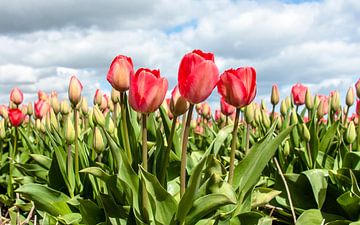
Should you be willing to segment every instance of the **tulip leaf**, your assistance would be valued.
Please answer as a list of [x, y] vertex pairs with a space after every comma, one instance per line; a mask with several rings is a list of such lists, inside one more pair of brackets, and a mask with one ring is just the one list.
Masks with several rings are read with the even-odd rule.
[[105, 216], [103, 210], [98, 207], [95, 203], [89, 200], [85, 199], [86, 200], [80, 199], [79, 198], [80, 207], [79, 205], [80, 212], [83, 217], [83, 221], [88, 225], [95, 225], [105, 220]]
[[321, 139], [319, 146], [319, 151], [326, 152], [327, 152], [328, 149], [331, 143], [334, 138], [338, 128], [339, 122], [335, 122], [337, 123], [332, 124], [328, 130], [326, 132]]
[[296, 223], [296, 225], [318, 225], [323, 224], [334, 221], [338, 220], [342, 220], [344, 219], [343, 217], [332, 214], [324, 213], [317, 209], [310, 209], [303, 212], [298, 219]]
[[325, 201], [327, 190], [328, 183], [327, 181], [327, 177], [328, 175], [327, 170], [317, 169], [311, 169], [313, 170], [309, 170], [302, 172], [307, 178], [310, 183], [311, 187], [312, 187], [313, 193], [319, 209], [321, 209]]

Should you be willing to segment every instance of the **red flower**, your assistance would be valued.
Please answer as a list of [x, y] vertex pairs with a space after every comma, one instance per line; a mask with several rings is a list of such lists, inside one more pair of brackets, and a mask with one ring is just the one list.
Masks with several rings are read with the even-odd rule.
[[229, 116], [235, 111], [235, 107], [227, 103], [223, 97], [221, 97], [221, 101], [220, 103], [222, 115], [223, 113], [225, 116]]
[[130, 80], [129, 99], [129, 103], [134, 110], [138, 112], [145, 113], [150, 113], [156, 111], [162, 103], [165, 97], [167, 91], [168, 85], [168, 81], [164, 78], [160, 78], [160, 70], [152, 70], [143, 68], [137, 70], [136, 75], [131, 75]]
[[226, 70], [221, 76], [217, 86], [219, 94], [224, 98], [226, 102], [238, 108], [240, 108], [250, 104], [255, 97], [256, 93], [256, 70], [252, 67], [241, 67], [235, 70], [233, 69]]
[[217, 68], [214, 62], [214, 55], [211, 53], [205, 53], [200, 50], [195, 50], [190, 53], [186, 54], [182, 59], [180, 63], [178, 74], [178, 84], [181, 95], [188, 101], [193, 104], [199, 103], [205, 100], [212, 92], [218, 81], [219, 77], [219, 73]]
[[20, 105], [23, 101], [23, 95], [22, 91], [18, 88], [15, 88], [11, 90], [10, 95], [10, 101], [17, 105]]
[[50, 109], [50, 105], [49, 105], [48, 101], [47, 101], [40, 99], [36, 101], [35, 101], [34, 105], [35, 111], [35, 117], [39, 119], [42, 119]]
[[8, 112], [10, 122], [12, 126], [17, 127], [22, 124], [23, 120], [24, 120], [25, 116], [20, 109], [16, 108], [17, 109], [9, 109]]
[[114, 89], [121, 92], [127, 91], [129, 88], [130, 76], [134, 74], [133, 62], [132, 61], [130, 57], [125, 56], [121, 55], [117, 55], [114, 59], [111, 64], [107, 75], [107, 79]]
[[299, 83], [296, 83], [292, 88], [292, 94], [295, 106], [296, 105], [303, 105], [305, 102], [305, 97], [307, 89], [307, 87]]
[[356, 111], [357, 115], [360, 115], [360, 101], [358, 98], [356, 105]]

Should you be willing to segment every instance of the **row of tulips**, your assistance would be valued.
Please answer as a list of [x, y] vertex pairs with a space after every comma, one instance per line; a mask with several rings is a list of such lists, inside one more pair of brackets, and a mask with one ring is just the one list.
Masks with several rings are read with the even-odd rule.
[[[270, 98], [273, 108], [269, 112], [263, 100], [260, 105], [253, 102], [256, 95], [256, 70], [250, 66], [227, 70], [220, 74], [216, 65], [213, 54], [195, 50], [182, 57], [178, 73], [178, 83], [172, 91], [170, 99], [164, 99], [168, 88], [168, 81], [160, 75], [160, 71], [143, 68], [134, 71], [132, 59], [121, 55], [117, 56], [111, 64], [106, 78], [112, 86], [111, 97], [96, 89], [91, 108], [82, 93], [83, 86], [75, 76], [71, 77], [68, 92], [69, 100], [59, 101], [56, 91], [48, 95], [40, 90], [34, 104], [24, 105], [22, 91], [15, 87], [10, 94], [9, 106], [0, 106], [0, 133], [1, 169], [2, 173], [0, 202], [6, 210], [4, 220], [10, 219], [13, 224], [28, 223], [57, 224], [232, 224], [316, 224], [325, 223], [348, 224], [357, 220], [360, 213], [360, 191], [358, 185], [360, 162], [360, 126], [358, 122], [360, 103], [357, 99], [356, 114], [349, 116], [350, 107], [355, 103], [354, 89], [350, 88], [346, 97], [346, 107], [341, 106], [340, 97], [337, 91], [331, 92], [329, 96], [319, 95], [312, 96], [309, 89], [301, 84], [294, 84], [291, 95], [281, 101], [278, 87], [274, 84]], [[213, 116], [209, 104], [205, 102], [216, 87], [220, 95], [219, 108]], [[360, 99], [360, 81], [355, 84], [357, 95]], [[300, 112], [300, 105], [306, 105]]]

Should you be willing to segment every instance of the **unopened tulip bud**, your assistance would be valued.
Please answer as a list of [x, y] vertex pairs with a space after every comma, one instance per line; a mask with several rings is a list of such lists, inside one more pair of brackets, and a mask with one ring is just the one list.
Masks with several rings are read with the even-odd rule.
[[103, 94], [102, 96], [102, 100], [100, 105], [99, 106], [102, 111], [105, 111], [108, 107], [108, 99], [106, 94]]
[[281, 129], [283, 124], [283, 121], [282, 116], [281, 118], [280, 116], [276, 118], [277, 125], [276, 125], [278, 130], [280, 130]]
[[298, 118], [296, 110], [293, 108], [292, 111], [290, 121], [291, 119], [291, 124], [297, 124], [298, 122]]
[[[194, 129], [196, 128], [197, 124], [196, 120], [191, 120], [190, 125], [191, 128]], [[183, 125], [184, 125], [184, 124], [183, 123]]]
[[318, 118], [322, 118], [325, 114], [324, 107], [325, 102], [324, 101], [320, 101], [320, 102], [317, 108], [317, 114]]
[[266, 105], [265, 101], [263, 100], [261, 100], [261, 109], [265, 111], [266, 113], [268, 111]]
[[291, 107], [292, 105], [291, 99], [290, 96], [288, 96], [285, 98], [287, 109]]
[[70, 107], [69, 106], [68, 101], [64, 100], [61, 102], [60, 109], [61, 113], [64, 115], [68, 115], [70, 111]]
[[268, 129], [270, 128], [271, 124], [269, 117], [265, 110], [261, 110], [262, 121], [264, 126]]
[[108, 100], [108, 107], [111, 112], [115, 111], [114, 110], [114, 105], [112, 101], [110, 100]]
[[93, 109], [90, 109], [88, 115], [88, 121], [91, 128], [94, 128], [95, 124], [94, 126], [93, 117]]
[[4, 140], [6, 138], [6, 134], [5, 121], [3, 118], [1, 121], [0, 119], [0, 140]]
[[97, 106], [94, 106], [93, 109], [93, 119], [94, 123], [102, 127], [103, 128], [105, 128], [105, 119], [103, 114]]
[[271, 98], [271, 104], [273, 105], [277, 105], [279, 102], [279, 92], [278, 87], [275, 83], [272, 87]]
[[356, 133], [355, 126], [353, 121], [352, 120], [349, 124], [346, 134], [346, 139], [347, 143], [351, 144], [355, 141], [356, 137]]
[[58, 122], [57, 117], [52, 107], [49, 112], [50, 118], [51, 127], [57, 131], [58, 131], [59, 127], [59, 126]]
[[26, 105], [22, 105], [21, 108], [22, 113], [26, 115], [27, 113], [27, 106]]
[[287, 114], [288, 108], [286, 101], [287, 100], [282, 100], [281, 102], [280, 111], [283, 116], [285, 116]]
[[65, 139], [67, 144], [71, 144], [74, 143], [75, 139], [75, 129], [73, 123], [71, 119], [71, 117], [67, 117], [66, 120], [64, 129], [65, 133], [65, 135], [64, 133]]
[[303, 139], [307, 142], [309, 142], [311, 137], [309, 130], [305, 123], [302, 124], [302, 130], [301, 128], [302, 134]]
[[84, 96], [81, 101], [81, 111], [85, 117], [87, 115], [89, 110], [88, 109], [88, 103], [86, 98]]
[[77, 106], [81, 99], [81, 94], [83, 87], [81, 83], [76, 77], [77, 76], [72, 76], [70, 82], [68, 92], [69, 99], [73, 106]]
[[349, 108], [350, 107], [354, 104], [354, 91], [352, 87], [351, 86], [348, 90], [346, 97], [346, 104]]
[[305, 103], [306, 107], [308, 110], [312, 110], [314, 105], [314, 100], [312, 96], [309, 88], [307, 88], [305, 96]]
[[20, 105], [23, 101], [23, 94], [19, 88], [15, 88], [11, 90], [10, 95], [10, 101], [17, 105]]
[[288, 140], [287, 140], [284, 145], [283, 150], [284, 155], [287, 156], [290, 154], [290, 145]]
[[171, 94], [172, 95], [170, 101], [170, 107], [169, 107], [171, 112], [174, 116], [178, 116], [183, 114], [188, 110], [189, 106], [189, 102], [180, 94], [178, 86], [176, 86], [173, 90]]
[[254, 106], [252, 102], [250, 105], [249, 103], [249, 105], [245, 107], [245, 119], [248, 124], [250, 124], [254, 119]]
[[32, 103], [28, 103], [27, 108], [27, 113], [29, 116], [33, 115], [34, 111], [33, 110], [33, 104]]
[[318, 95], [317, 94], [314, 98], [314, 107], [317, 108], [318, 108], [320, 103], [320, 99]]
[[99, 89], [97, 89], [94, 96], [93, 103], [95, 105], [101, 106], [100, 105], [102, 104], [103, 94], [101, 90]]
[[99, 154], [103, 151], [105, 150], [105, 144], [104, 139], [100, 130], [98, 127], [95, 127], [94, 131], [93, 140], [93, 144], [94, 150], [95, 150], [97, 154]]
[[207, 117], [207, 116], [210, 112], [211, 111], [210, 106], [209, 104], [205, 102], [202, 107], [202, 115], [203, 117]]
[[40, 119], [36, 119], [35, 124], [36, 129], [39, 131], [41, 131], [41, 120]]
[[109, 134], [114, 134], [115, 127], [112, 119], [107, 119], [106, 126], [106, 130], [107, 130]]
[[356, 82], [355, 86], [357, 97], [360, 98], [360, 79]]
[[332, 110], [336, 112], [337, 111], [340, 109], [340, 96], [338, 91], [334, 91], [331, 97], [331, 106]]
[[262, 121], [262, 117], [260, 108], [256, 108], [255, 111], [254, 116], [255, 122], [259, 125], [260, 125]]
[[118, 91], [114, 88], [112, 88], [111, 95], [111, 99], [114, 104], [118, 103], [120, 100], [120, 92]]
[[52, 98], [51, 96], [51, 103], [50, 101], [51, 105], [52, 109], [53, 109], [55, 114], [58, 114], [60, 111], [60, 105], [59, 100], [57, 96], [53, 96]]

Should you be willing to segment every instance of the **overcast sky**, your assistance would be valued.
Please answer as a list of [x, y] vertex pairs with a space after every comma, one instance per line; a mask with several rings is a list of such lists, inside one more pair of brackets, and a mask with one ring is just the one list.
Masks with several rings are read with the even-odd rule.
[[[110, 86], [106, 80], [106, 73], [113, 58], [120, 53], [132, 57], [136, 68], [143, 67], [161, 70], [161, 75], [169, 79], [169, 89], [173, 88], [177, 81], [177, 72], [179, 63], [183, 55], [193, 49], [214, 52], [216, 64], [221, 72], [229, 68], [236, 68], [242, 66], [254, 66], [257, 71], [258, 94], [257, 99], [268, 98], [273, 83], [278, 84], [282, 95], [288, 94], [294, 83], [301, 82], [311, 87], [312, 92], [326, 94], [331, 90], [339, 90], [343, 96], [360, 76], [360, 0], [334, 0], [312, 1], [290, 0], [259, 1], [201, 0], [194, 1], [188, 0], [123, 1], [113, 0], [102, 1], [94, 0], [22, 0], [0, 1], [0, 103], [8, 102], [8, 92], [15, 86], [21, 88], [25, 95], [25, 102], [33, 101], [39, 88], [47, 93], [56, 90], [62, 99], [66, 97], [69, 79], [72, 74], [76, 74], [84, 85], [84, 94], [91, 98], [97, 87], [110, 92]], [[218, 96], [215, 89], [210, 101], [218, 101]]]

